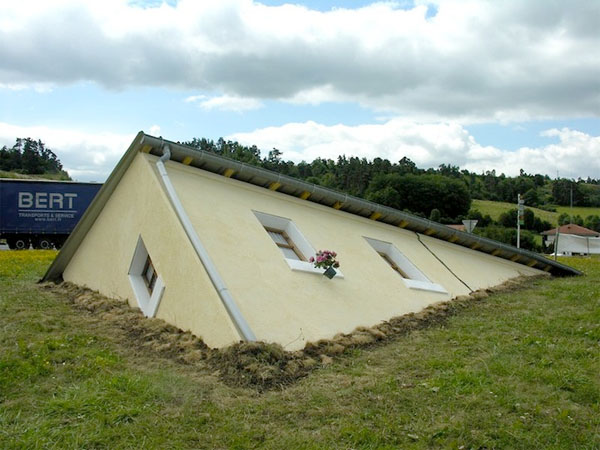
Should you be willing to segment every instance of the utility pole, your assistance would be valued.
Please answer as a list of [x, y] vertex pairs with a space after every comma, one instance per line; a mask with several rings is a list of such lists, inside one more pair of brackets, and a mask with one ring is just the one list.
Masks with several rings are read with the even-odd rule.
[[520, 231], [521, 225], [524, 225], [524, 201], [525, 200], [521, 199], [521, 194], [518, 194], [518, 204], [517, 225], [517, 248], [520, 248]]
[[570, 189], [570, 209], [569, 222], [572, 223], [573, 223], [573, 183], [571, 180]]

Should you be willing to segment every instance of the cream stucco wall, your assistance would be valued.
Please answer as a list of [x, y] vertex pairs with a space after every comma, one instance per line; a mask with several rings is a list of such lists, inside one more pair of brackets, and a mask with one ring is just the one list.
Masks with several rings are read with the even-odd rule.
[[495, 257], [485, 253], [479, 252], [463, 247], [454, 245], [448, 242], [426, 236], [421, 236], [421, 238], [426, 245], [451, 268], [454, 273], [470, 287], [474, 290], [494, 286], [516, 276], [530, 276], [545, 273], [539, 270], [501, 258]]
[[[332, 337], [339, 332], [350, 332], [358, 326], [370, 326], [392, 317], [420, 310], [433, 303], [447, 300], [470, 292], [417, 238], [415, 233], [272, 191], [169, 161], [167, 169], [176, 190], [201, 240], [207, 249], [247, 321], [259, 340], [281, 343], [288, 350], [301, 348], [309, 341]], [[335, 250], [338, 254], [344, 277], [331, 280], [317, 274], [291, 270], [280, 252], [252, 211], [279, 216], [292, 220], [315, 250], [326, 249]], [[425, 236], [421, 236], [422, 241], [473, 290], [498, 284], [510, 278], [541, 273], [540, 271]], [[371, 247], [363, 237], [390, 242], [416, 265], [431, 281], [444, 287], [449, 292], [445, 294], [407, 288], [403, 281]], [[189, 302], [188, 298], [180, 297], [180, 302]]]
[[239, 336], [177, 219], [161, 186], [152, 158], [140, 152], [136, 157], [63, 273], [63, 279], [97, 290], [108, 297], [128, 300], [133, 307], [138, 305], [128, 278], [128, 272], [140, 234], [156, 269], [166, 285], [156, 316], [185, 330], [189, 330], [203, 339], [209, 346], [220, 347], [239, 341]]
[[[473, 290], [491, 286], [520, 275], [535, 275], [541, 271], [425, 236], [419, 241], [415, 233], [173, 162], [167, 162], [167, 171], [200, 239], [206, 248], [248, 324], [259, 340], [281, 343], [288, 350], [301, 348], [309, 341], [332, 337], [339, 332], [350, 332], [358, 326], [370, 326], [392, 317], [420, 310], [431, 304], [470, 292], [457, 276]], [[166, 288], [156, 316], [204, 339], [209, 346], [222, 347], [239, 340], [239, 336], [170, 205], [156, 171], [156, 157], [140, 153], [134, 160], [65, 270], [63, 276], [64, 280], [87, 286], [113, 298], [128, 299], [133, 306], [137, 303], [127, 275], [137, 241], [140, 235]], [[344, 278], [329, 280], [318, 274], [291, 270], [280, 251], [265, 231], [253, 211], [291, 219], [314, 249], [334, 249], [338, 254]], [[366, 241], [365, 237], [392, 243], [399, 250], [433, 282], [445, 287], [446, 293], [410, 289]], [[453, 275], [438, 259], [452, 269]]]

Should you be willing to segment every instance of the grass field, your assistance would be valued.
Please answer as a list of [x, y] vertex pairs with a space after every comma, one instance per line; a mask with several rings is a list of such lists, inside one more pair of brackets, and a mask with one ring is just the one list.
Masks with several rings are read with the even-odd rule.
[[[557, 211], [556, 213], [530, 207], [534, 214], [544, 220], [546, 220], [555, 226], [557, 225], [558, 218], [560, 214], [565, 213], [573, 215], [573, 216], [578, 215], [584, 219], [590, 215], [600, 215], [600, 208], [582, 207], [575, 207], [557, 206]], [[503, 202], [497, 202], [482, 200], [472, 200], [472, 209], [477, 209], [484, 215], [488, 214], [496, 221], [502, 213], [512, 209], [516, 209], [516, 204], [514, 204]]]
[[60, 173], [56, 174], [52, 174], [48, 173], [46, 174], [34, 175], [22, 174], [15, 172], [11, 172], [0, 170], [0, 178], [23, 179], [29, 180], [31, 179], [54, 180], [66, 180], [65, 174]]
[[394, 341], [366, 349], [349, 351], [287, 388], [263, 392], [225, 385], [210, 366], [184, 364], [158, 355], [121, 337], [101, 316], [79, 310], [53, 292], [39, 288], [35, 283], [56, 254], [50, 251], [0, 252], [0, 448], [279, 448], [284, 449], [361, 448], [600, 448], [600, 259], [563, 259], [587, 274], [583, 277], [533, 281], [527, 289], [491, 296], [470, 306], [441, 326], [415, 331]]

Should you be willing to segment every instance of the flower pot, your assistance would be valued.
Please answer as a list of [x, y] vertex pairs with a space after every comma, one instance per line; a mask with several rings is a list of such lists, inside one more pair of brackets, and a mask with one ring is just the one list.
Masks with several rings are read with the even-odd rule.
[[325, 276], [330, 279], [331, 279], [335, 276], [337, 272], [336, 271], [333, 267], [328, 267], [323, 274]]

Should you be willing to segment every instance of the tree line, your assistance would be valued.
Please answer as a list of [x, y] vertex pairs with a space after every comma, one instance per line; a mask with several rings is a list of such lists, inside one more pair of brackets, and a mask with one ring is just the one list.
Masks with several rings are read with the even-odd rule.
[[[600, 180], [590, 179], [585, 180], [551, 179], [547, 175], [527, 174], [522, 169], [517, 177], [496, 174], [495, 170], [478, 173], [462, 170], [458, 166], [443, 164], [435, 168], [421, 169], [406, 156], [396, 162], [380, 158], [369, 159], [339, 155], [336, 160], [317, 158], [311, 162], [296, 163], [284, 160], [282, 151], [274, 147], [264, 157], [256, 146], [245, 146], [235, 141], [227, 141], [222, 138], [215, 141], [204, 138], [195, 138], [182, 144], [287, 175], [312, 183], [341, 191], [445, 224], [460, 223], [464, 219], [475, 219], [479, 221], [474, 233], [513, 245], [517, 244], [517, 208], [503, 213], [496, 222], [488, 215], [484, 216], [478, 211], [471, 209], [472, 199], [476, 199], [516, 203], [518, 194], [522, 195], [527, 206], [556, 211], [555, 205], [569, 205], [572, 201], [574, 206], [600, 206]], [[534, 236], [539, 232], [553, 228], [552, 224], [537, 217], [531, 209], [526, 208], [520, 239], [521, 247], [536, 251], [543, 251]], [[560, 215], [559, 221], [573, 221], [600, 231], [600, 216], [590, 216], [585, 219]]]
[[3, 146], [0, 150], [0, 170], [31, 175], [52, 174], [63, 174], [69, 179], [68, 174], [63, 170], [63, 166], [54, 152], [50, 149], [40, 140], [36, 140], [29, 138], [17, 138], [15, 144], [11, 147]]
[[[478, 173], [462, 170], [458, 166], [442, 164], [436, 168], [421, 169], [406, 156], [396, 162], [380, 158], [368, 159], [341, 155], [335, 159], [317, 158], [311, 162], [304, 161], [297, 163], [285, 160], [281, 151], [273, 147], [264, 157], [256, 146], [246, 146], [234, 141], [227, 141], [222, 138], [215, 141], [204, 138], [195, 138], [182, 144], [277, 172], [312, 183], [341, 191], [445, 224], [459, 223], [464, 219], [478, 219], [476, 233], [511, 244], [516, 244], [516, 208], [501, 215], [497, 221], [470, 208], [472, 199], [478, 199], [516, 203], [518, 194], [522, 194], [526, 205], [553, 211], [556, 205], [600, 206], [600, 180], [589, 179], [585, 180], [551, 179], [545, 175], [524, 173], [523, 169], [517, 177], [510, 177], [496, 174], [495, 170]], [[69, 179], [55, 153], [39, 140], [17, 138], [15, 144], [10, 149], [5, 146], [0, 149], [0, 170], [18, 172], [26, 174], [52, 174], [63, 173]], [[521, 239], [521, 247], [539, 250], [533, 237], [535, 233], [552, 228], [551, 224], [536, 217], [530, 209], [525, 209], [523, 232]], [[578, 216], [572, 218], [564, 214], [559, 217], [559, 225], [570, 221], [600, 231], [600, 216], [590, 216], [584, 219]]]
[[[552, 211], [555, 205], [600, 207], [600, 179], [572, 180], [563, 178], [552, 180], [547, 175], [527, 174], [522, 170], [517, 177], [509, 177], [492, 170], [478, 174], [449, 164], [442, 164], [436, 168], [422, 169], [405, 156], [396, 163], [380, 158], [368, 159], [341, 155], [336, 160], [317, 158], [311, 162], [303, 161], [299, 163], [284, 160], [282, 152], [274, 147], [264, 158], [257, 146], [245, 146], [235, 141], [225, 141], [222, 137], [215, 141], [203, 138], [195, 138], [183, 144], [258, 166], [323, 186], [331, 188], [417, 214], [444, 222], [453, 221], [468, 214], [472, 199], [499, 201], [516, 203], [518, 194], [522, 194], [526, 205]], [[28, 138], [18, 138], [12, 147], [3, 146], [0, 150], [0, 170], [30, 174], [55, 174], [63, 172], [63, 167], [56, 154], [41, 141]], [[584, 224], [587, 219], [578, 218]]]
[[338, 156], [337, 160], [317, 158], [311, 162], [303, 161], [299, 163], [284, 160], [282, 152], [274, 147], [264, 158], [257, 146], [244, 146], [235, 141], [225, 141], [222, 137], [216, 141], [203, 138], [195, 138], [183, 144], [282, 173], [309, 182], [336, 189], [358, 197], [362, 197], [428, 217], [433, 209], [440, 209], [441, 218], [455, 219], [468, 213], [471, 199], [489, 200], [516, 203], [518, 194], [522, 195], [527, 206], [553, 210], [555, 205], [568, 206], [573, 201], [574, 206], [600, 206], [600, 180], [590, 178], [586, 180], [552, 179], [547, 175], [529, 174], [522, 170], [517, 177], [509, 177], [502, 173], [498, 175], [495, 170], [478, 173], [462, 170], [457, 166], [442, 163], [438, 168], [421, 169], [406, 156], [394, 163], [380, 157], [369, 161], [365, 158]]
[[245, 146], [235, 142], [222, 139], [214, 141], [203, 138], [196, 138], [183, 144], [271, 170], [312, 183], [337, 190], [424, 217], [429, 217], [434, 210], [438, 211], [441, 220], [451, 223], [458, 217], [467, 215], [471, 205], [471, 197], [466, 184], [461, 180], [446, 176], [436, 171], [421, 172], [410, 159], [404, 158], [395, 164], [386, 159], [376, 158], [370, 161], [365, 158], [339, 156], [337, 160], [317, 158], [311, 162], [303, 161], [299, 163], [284, 160], [282, 152], [274, 147], [264, 158], [257, 146]]

